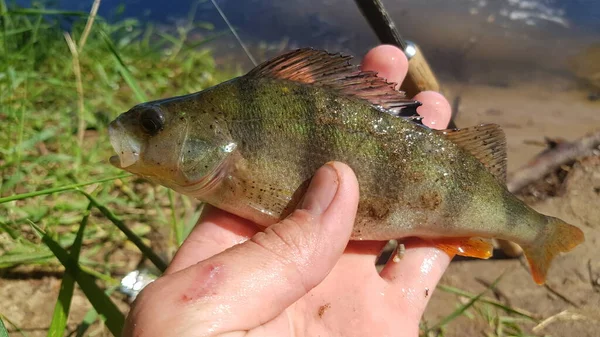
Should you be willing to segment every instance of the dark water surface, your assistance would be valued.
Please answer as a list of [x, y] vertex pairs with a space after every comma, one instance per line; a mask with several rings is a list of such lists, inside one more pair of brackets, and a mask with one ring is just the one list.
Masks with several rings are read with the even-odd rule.
[[[504, 77], [513, 76], [528, 78], [530, 72], [569, 73], [569, 60], [589, 46], [600, 42], [600, 1], [590, 0], [382, 0], [403, 36], [418, 43], [440, 77], [462, 81], [478, 77], [483, 81], [505, 81]], [[349, 52], [359, 57], [378, 42], [352, 0], [294, 0], [280, 1], [258, 0], [218, 0], [219, 4], [244, 41], [251, 45], [263, 41], [274, 45], [285, 41], [288, 48], [309, 46], [335, 51]], [[155, 22], [168, 27], [185, 20], [194, 1], [190, 0], [161, 1], [157, 0], [103, 0], [100, 9], [101, 16], [112, 18], [118, 5], [125, 4], [125, 9], [121, 16]], [[216, 31], [227, 28], [210, 1], [198, 3], [196, 20], [214, 23]], [[251, 66], [232, 37], [225, 37], [215, 44], [218, 53], [238, 56], [247, 70]], [[88, 11], [93, 1], [61, 0], [55, 3], [56, 8]]]

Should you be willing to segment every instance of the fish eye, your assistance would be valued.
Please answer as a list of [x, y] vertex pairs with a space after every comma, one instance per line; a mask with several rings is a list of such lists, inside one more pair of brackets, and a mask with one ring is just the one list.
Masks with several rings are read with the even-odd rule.
[[143, 130], [150, 135], [154, 135], [163, 129], [164, 125], [164, 116], [160, 110], [155, 108], [149, 108], [141, 112], [140, 117], [140, 122]]

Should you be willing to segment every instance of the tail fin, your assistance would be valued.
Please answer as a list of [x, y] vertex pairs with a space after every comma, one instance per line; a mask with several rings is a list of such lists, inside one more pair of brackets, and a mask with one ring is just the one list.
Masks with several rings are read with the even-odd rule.
[[551, 262], [556, 255], [561, 252], [568, 252], [584, 241], [584, 234], [580, 229], [565, 222], [557, 218], [547, 216], [548, 222], [540, 239], [530, 245], [523, 246], [524, 252], [529, 263], [532, 275], [535, 282], [540, 285], [545, 283], [546, 275]]

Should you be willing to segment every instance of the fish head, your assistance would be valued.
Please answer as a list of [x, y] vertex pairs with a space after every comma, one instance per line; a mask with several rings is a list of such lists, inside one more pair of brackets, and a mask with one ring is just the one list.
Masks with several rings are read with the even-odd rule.
[[117, 154], [109, 159], [112, 165], [184, 194], [196, 195], [214, 184], [216, 179], [222, 178], [223, 164], [236, 147], [235, 143], [229, 141], [227, 135], [213, 115], [197, 111], [200, 105], [178, 100], [165, 100], [140, 104], [122, 114], [109, 124], [110, 141]]

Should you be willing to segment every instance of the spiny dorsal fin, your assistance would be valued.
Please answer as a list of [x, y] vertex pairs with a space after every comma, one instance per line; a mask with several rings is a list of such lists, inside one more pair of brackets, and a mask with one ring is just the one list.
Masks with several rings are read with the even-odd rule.
[[506, 183], [506, 142], [504, 133], [498, 124], [482, 124], [481, 125], [462, 129], [439, 130], [435, 131], [467, 151], [477, 158], [500, 182]]
[[337, 54], [331, 54], [325, 51], [304, 48], [281, 55], [259, 65], [246, 75], [252, 77], [267, 77], [285, 79], [293, 81], [329, 87], [339, 91], [344, 94], [364, 99], [387, 110], [391, 110], [406, 107], [417, 107], [421, 103], [406, 98], [403, 92], [395, 90], [396, 84], [387, 82], [378, 76], [376, 72], [363, 72], [349, 62], [353, 56]]

